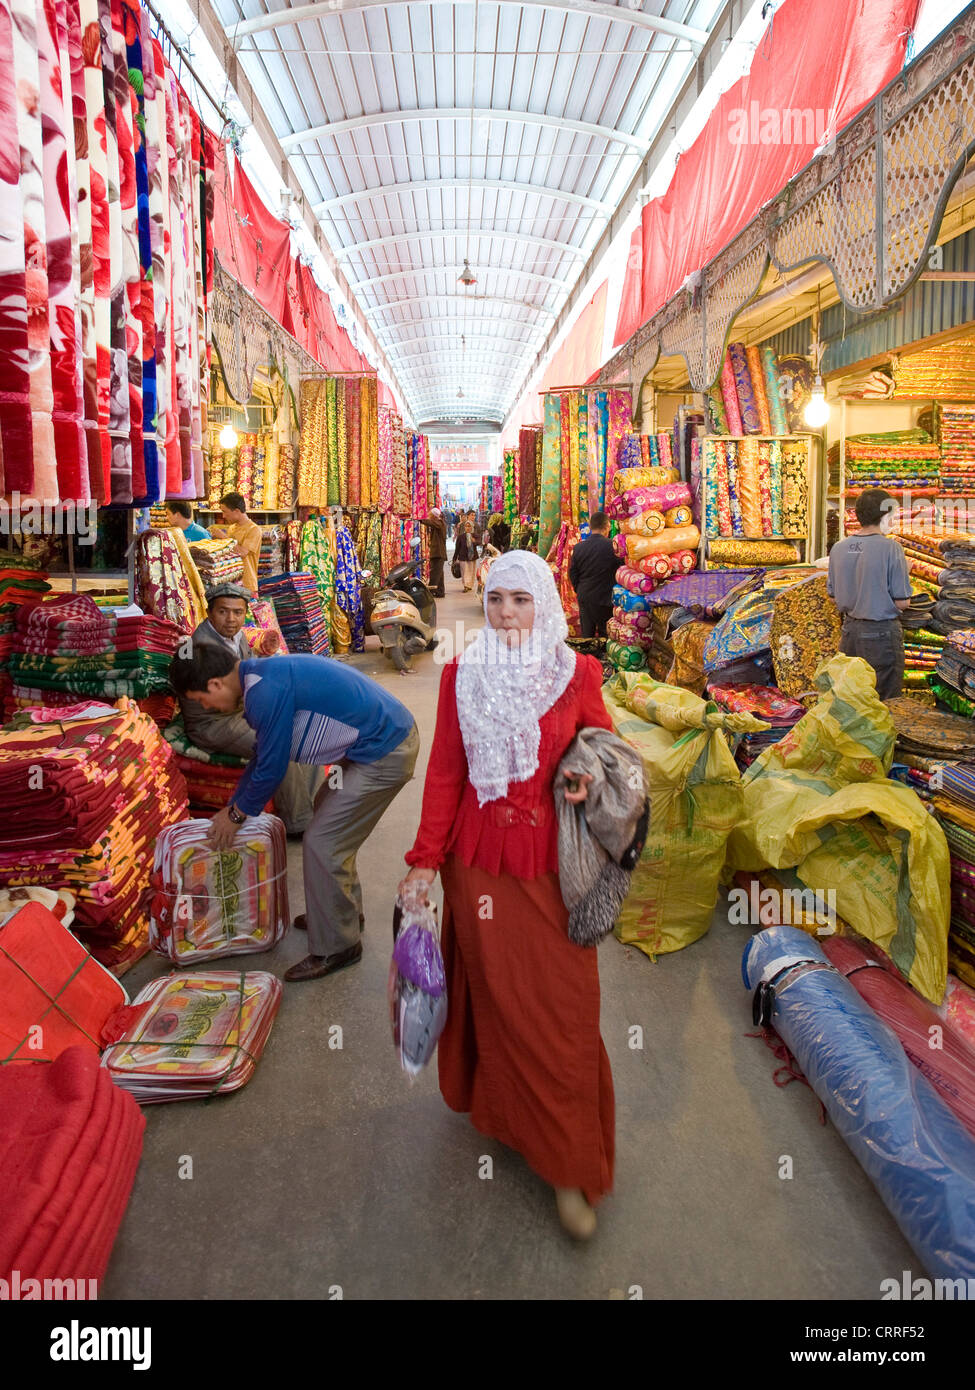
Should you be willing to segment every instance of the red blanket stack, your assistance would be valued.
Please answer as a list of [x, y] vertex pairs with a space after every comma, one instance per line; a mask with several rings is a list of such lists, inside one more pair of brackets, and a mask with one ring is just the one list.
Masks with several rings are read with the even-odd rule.
[[51, 1063], [0, 1068], [0, 1257], [0, 1276], [10, 1282], [16, 1271], [22, 1289], [26, 1279], [101, 1280], [130, 1195], [142, 1147], [145, 1119], [132, 1097], [114, 1085], [95, 1051], [73, 1046]]

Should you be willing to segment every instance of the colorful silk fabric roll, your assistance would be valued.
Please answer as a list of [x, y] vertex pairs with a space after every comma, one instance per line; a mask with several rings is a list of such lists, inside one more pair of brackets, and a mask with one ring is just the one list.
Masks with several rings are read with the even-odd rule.
[[737, 538], [744, 538], [744, 530], [738, 485], [738, 442], [729, 442], [726, 447], [729, 505], [732, 531], [732, 535]]
[[719, 538], [709, 541], [708, 554], [709, 563], [745, 568], [759, 566], [798, 564], [800, 558], [797, 547], [789, 542], [776, 540], [749, 541]]
[[697, 528], [693, 526], [669, 528], [654, 536], [628, 536], [626, 543], [628, 562], [632, 563], [652, 554], [669, 554], [678, 550], [687, 550], [696, 548], [700, 541], [700, 534]]
[[744, 536], [748, 538], [759, 538], [763, 535], [761, 497], [759, 474], [759, 446], [757, 440], [745, 439], [738, 445], [737, 478], [738, 490]]
[[620, 530], [626, 534], [639, 535], [655, 535], [664, 530], [668, 525], [662, 512], [654, 510], [647, 510], [622, 520]]
[[760, 424], [760, 431], [764, 436], [772, 433], [769, 405], [765, 389], [764, 376], [760, 352], [758, 346], [749, 346], [746, 350], [746, 358]]
[[760, 347], [760, 357], [766, 400], [768, 405], [770, 421], [770, 434], [784, 434], [788, 432], [788, 422], [780, 387], [774, 350], [768, 345]]
[[805, 536], [808, 526], [808, 484], [807, 479], [808, 445], [807, 440], [782, 441], [782, 534], [786, 536]]
[[677, 527], [688, 526], [692, 524], [692, 512], [690, 506], [680, 506], [667, 510], [664, 515], [667, 527]]
[[724, 401], [720, 385], [708, 391], [706, 397], [710, 429], [711, 433], [726, 435], [729, 431], [727, 416], [725, 409]]
[[747, 351], [743, 343], [731, 343], [728, 349], [728, 357], [731, 364], [744, 434], [761, 434], [761, 422], [755, 400], [755, 394], [749, 371]]
[[679, 483], [679, 473], [677, 469], [656, 467], [633, 467], [624, 469], [616, 473], [613, 480], [613, 487], [616, 492], [623, 493], [635, 488], [655, 488], [663, 485]]
[[722, 364], [721, 383], [721, 390], [728, 430], [731, 436], [741, 436], [744, 432], [735, 381], [735, 376], [730, 357], [727, 353]]

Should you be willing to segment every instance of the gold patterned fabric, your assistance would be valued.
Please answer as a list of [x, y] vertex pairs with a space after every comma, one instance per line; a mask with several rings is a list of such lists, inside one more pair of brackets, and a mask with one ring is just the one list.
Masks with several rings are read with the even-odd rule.
[[774, 599], [770, 643], [776, 687], [792, 697], [813, 690], [815, 673], [822, 662], [836, 655], [839, 650], [842, 622], [835, 604], [827, 593], [827, 574], [821, 573], [812, 578], [782, 589]]

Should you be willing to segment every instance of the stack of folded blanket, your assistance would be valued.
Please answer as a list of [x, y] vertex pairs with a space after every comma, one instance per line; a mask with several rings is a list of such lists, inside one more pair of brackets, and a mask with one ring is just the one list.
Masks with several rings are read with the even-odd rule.
[[805, 706], [773, 687], [750, 684], [721, 684], [717, 678], [706, 685], [706, 694], [722, 708], [734, 712], [752, 714], [769, 725], [769, 729], [742, 734], [734, 756], [739, 767], [743, 772], [766, 747], [781, 740], [806, 713]]
[[260, 595], [273, 601], [280, 628], [290, 652], [326, 655], [330, 653], [330, 619], [323, 609], [321, 597], [314, 576], [303, 572], [294, 572], [259, 580]]
[[942, 456], [941, 466], [944, 492], [948, 494], [975, 496], [975, 404], [939, 404], [936, 413]]
[[0, 733], [0, 886], [30, 884], [69, 890], [77, 897], [74, 929], [102, 963], [118, 971], [143, 955], [148, 945], [148, 904], [152, 855], [159, 830], [186, 815], [186, 786], [156, 725], [130, 701], [122, 698], [116, 708], [94, 705], [24, 711]]
[[944, 566], [938, 580], [940, 587], [938, 596], [932, 610], [930, 625], [933, 630], [946, 635], [953, 630], [975, 626], [975, 537], [949, 537], [939, 543]]
[[243, 575], [243, 562], [235, 541], [226, 538], [191, 542], [189, 549], [205, 587], [209, 589], [224, 583], [240, 581]]
[[[95, 1050], [73, 1045], [48, 1064], [11, 1065], [0, 1068], [0, 1151], [3, 1155], [4, 1180], [0, 1187], [0, 1275], [9, 1285], [12, 1277], [19, 1279], [20, 1297], [27, 1297], [26, 1280], [101, 1281], [128, 1202], [141, 1153], [145, 1121], [135, 1101], [114, 1083]], [[75, 1284], [75, 1297], [93, 1297], [97, 1291], [87, 1284], [80, 1288]]]
[[9, 668], [17, 705], [75, 703], [82, 699], [114, 700], [123, 697], [139, 699], [167, 692], [169, 666], [182, 634], [172, 622], [143, 615], [123, 617], [99, 609], [89, 596], [59, 594], [39, 603], [22, 605], [18, 611]]

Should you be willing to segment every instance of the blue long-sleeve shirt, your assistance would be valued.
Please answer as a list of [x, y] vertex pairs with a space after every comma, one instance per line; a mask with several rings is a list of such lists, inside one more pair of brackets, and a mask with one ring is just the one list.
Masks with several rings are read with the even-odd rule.
[[256, 732], [256, 750], [237, 787], [232, 803], [247, 815], [259, 814], [284, 778], [290, 761], [322, 766], [346, 759], [352, 762], [372, 763], [387, 755], [405, 739], [415, 725], [411, 712], [381, 686], [344, 663], [313, 655], [293, 655], [242, 661], [239, 667], [246, 720]]

